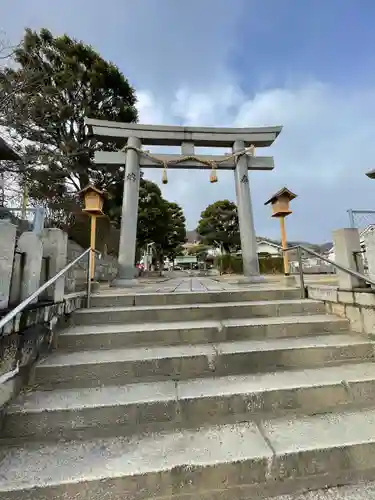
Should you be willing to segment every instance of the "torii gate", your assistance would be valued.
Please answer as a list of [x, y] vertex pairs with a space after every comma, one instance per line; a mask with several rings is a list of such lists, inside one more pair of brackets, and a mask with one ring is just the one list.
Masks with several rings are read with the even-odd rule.
[[[151, 168], [167, 168], [200, 169], [212, 168], [211, 183], [216, 181], [216, 169], [225, 170], [234, 170], [244, 274], [248, 279], [256, 281], [259, 277], [259, 269], [257, 247], [249, 185], [248, 170], [272, 170], [274, 166], [273, 157], [255, 157], [255, 147], [270, 147], [281, 131], [282, 127], [234, 128], [190, 127], [133, 124], [90, 119], [84, 121], [97, 139], [104, 143], [109, 142], [118, 144], [120, 150], [116, 152], [96, 151], [94, 160], [96, 164], [105, 166], [112, 165], [125, 166], [124, 190], [118, 262], [119, 266], [119, 274], [113, 285], [125, 287], [134, 284], [135, 270], [135, 259], [140, 169]], [[232, 147], [233, 154], [221, 156], [215, 155], [195, 155], [194, 146], [201, 147]], [[141, 148], [144, 145], [181, 146], [181, 155], [171, 154], [152, 154]]]

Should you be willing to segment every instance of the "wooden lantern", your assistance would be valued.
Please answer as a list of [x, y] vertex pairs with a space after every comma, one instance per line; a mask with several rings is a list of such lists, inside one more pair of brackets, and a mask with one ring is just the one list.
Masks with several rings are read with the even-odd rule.
[[83, 212], [87, 214], [91, 218], [90, 237], [90, 246], [91, 250], [90, 255], [91, 266], [90, 273], [90, 280], [94, 282], [95, 274], [95, 252], [93, 251], [96, 247], [96, 222], [97, 218], [103, 216], [104, 192], [90, 185], [81, 190], [79, 194], [83, 197], [84, 201], [84, 205]]
[[90, 185], [86, 186], [79, 194], [83, 196], [84, 202], [84, 206], [83, 211], [91, 215], [103, 215], [104, 192]]
[[272, 217], [285, 217], [291, 214], [292, 212], [290, 209], [290, 201], [298, 196], [292, 192], [285, 187], [284, 187], [272, 196], [264, 205], [271, 204], [272, 208]]
[[[290, 201], [298, 196], [292, 192], [285, 187], [284, 187], [272, 196], [264, 205], [271, 204], [272, 208], [272, 217], [279, 218], [280, 223], [281, 237], [281, 242], [283, 250], [287, 249], [287, 242], [285, 226], [285, 217], [291, 214], [292, 212], [290, 209]], [[286, 276], [289, 275], [289, 264], [288, 255], [286, 251], [283, 252], [284, 269], [284, 273]]]

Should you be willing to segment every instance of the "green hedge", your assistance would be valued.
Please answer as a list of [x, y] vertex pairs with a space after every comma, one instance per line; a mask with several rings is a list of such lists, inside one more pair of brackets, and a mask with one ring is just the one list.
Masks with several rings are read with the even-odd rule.
[[283, 274], [284, 270], [283, 257], [270, 257], [262, 256], [258, 258], [259, 262], [259, 266], [261, 275], [262, 274]]
[[217, 269], [219, 269], [222, 274], [230, 274], [228, 273], [242, 274], [243, 270], [243, 262], [241, 256], [232, 255], [228, 254], [217, 256], [216, 261], [216, 265]]
[[[217, 257], [215, 263], [216, 267], [224, 274], [234, 273], [235, 274], [242, 274], [243, 270], [243, 262], [241, 256], [225, 254]], [[283, 261], [283, 257], [276, 257], [261, 256], [259, 259], [259, 266], [261, 274], [279, 274], [284, 272]]]

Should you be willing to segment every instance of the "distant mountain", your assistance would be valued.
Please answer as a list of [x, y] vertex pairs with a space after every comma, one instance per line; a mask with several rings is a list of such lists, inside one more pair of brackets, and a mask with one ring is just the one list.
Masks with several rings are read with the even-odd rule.
[[332, 242], [327, 242], [325, 243], [324, 243], [320, 245], [321, 251], [322, 252], [326, 252], [332, 248], [333, 244]]
[[[332, 243], [325, 243], [321, 245], [308, 242], [304, 241], [288, 241], [288, 245], [290, 246], [294, 246], [301, 245], [311, 249], [312, 250], [318, 253], [321, 253], [326, 251], [332, 247]], [[281, 245], [281, 241], [279, 240], [274, 240], [270, 238], [264, 237], [257, 237], [258, 242], [259, 241], [266, 241], [277, 244], [277, 245]]]
[[[315, 244], [303, 241], [289, 241], [288, 243], [290, 247], [299, 244], [311, 249], [318, 253], [322, 253], [328, 251], [332, 247], [332, 243], [328, 242], [321, 244]], [[199, 234], [195, 230], [187, 231], [187, 243], [194, 243], [195, 241], [199, 241]], [[265, 241], [279, 245], [281, 245], [281, 240], [276, 240], [266, 237], [259, 236], [256, 241]]]
[[186, 242], [189, 243], [194, 243], [194, 242], [199, 240], [199, 236], [196, 230], [191, 230], [186, 232]]

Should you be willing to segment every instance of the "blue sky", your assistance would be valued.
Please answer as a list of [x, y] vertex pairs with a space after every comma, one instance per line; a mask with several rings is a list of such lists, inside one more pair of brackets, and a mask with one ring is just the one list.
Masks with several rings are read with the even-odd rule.
[[[234, 71], [245, 75], [244, 84], [250, 91], [254, 90], [249, 77], [252, 71], [257, 75], [269, 74], [273, 84], [277, 85], [281, 82], [309, 76], [345, 86], [357, 82], [359, 77], [372, 79], [375, 60], [375, 53], [371, 49], [375, 43], [375, 32], [373, 28], [373, 22], [375, 15], [375, 3], [371, 0], [279, 0], [258, 0], [247, 2], [248, 16], [244, 16], [241, 22], [240, 37], [235, 53]], [[256, 53], [252, 55], [252, 49], [255, 45]], [[355, 72], [347, 70], [355, 66]]]
[[[276, 167], [273, 172], [253, 172], [250, 177], [257, 234], [277, 238], [279, 233], [278, 222], [270, 218], [269, 208], [263, 205], [270, 195], [285, 185], [300, 196], [293, 202], [294, 213], [287, 220], [289, 238], [319, 242], [331, 240], [331, 230], [348, 225], [347, 208], [375, 210], [375, 182], [364, 176], [365, 172], [375, 167], [375, 48], [375, 3], [371, 0], [229, 0], [108, 0], [104, 2], [96, 0], [53, 2], [49, 0], [0, 0], [0, 19], [7, 38], [17, 43], [25, 26], [36, 29], [47, 27], [56, 34], [66, 33], [93, 45], [102, 55], [116, 63], [137, 89], [141, 121], [149, 123], [225, 126], [284, 125], [283, 131], [272, 148], [257, 153], [274, 154]], [[170, 172], [170, 182], [163, 190], [166, 197], [183, 205], [190, 229], [194, 227], [202, 210], [216, 199], [235, 198], [232, 172], [221, 173], [218, 185], [210, 185], [207, 172]], [[149, 177], [160, 183], [160, 171], [148, 171]], [[369, 218], [360, 223], [375, 222]]]

